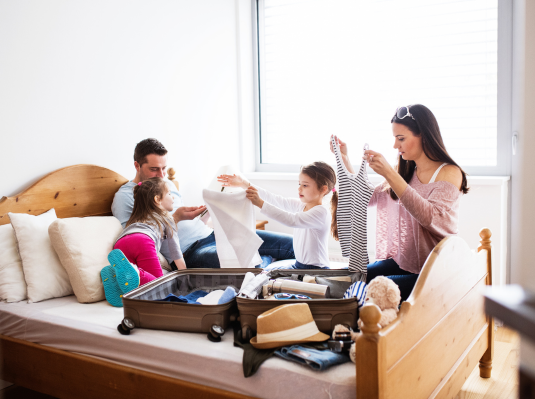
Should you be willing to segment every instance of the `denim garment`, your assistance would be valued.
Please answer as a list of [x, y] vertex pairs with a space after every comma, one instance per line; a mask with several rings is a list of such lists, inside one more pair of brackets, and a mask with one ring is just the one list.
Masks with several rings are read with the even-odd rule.
[[297, 269], [329, 269], [326, 267], [322, 267], [313, 265], [309, 265], [303, 264], [297, 261], [296, 261], [292, 268]]
[[197, 299], [205, 296], [209, 294], [205, 291], [199, 290], [191, 293], [185, 296], [177, 296], [173, 294], [169, 294], [166, 298], [162, 299], [159, 300], [161, 301], [174, 302], [179, 302], [191, 304], [196, 304], [201, 305], [199, 304], [201, 303], [197, 302]]
[[[264, 241], [258, 250], [262, 258], [262, 265], [275, 259], [289, 259], [294, 258], [293, 245], [293, 239], [291, 235], [258, 230], [257, 231], [258, 236]], [[188, 268], [220, 268], [219, 258], [218, 258], [215, 239], [215, 235], [212, 233], [207, 237], [197, 241], [191, 245], [187, 251], [183, 254], [185, 262]]]
[[394, 281], [399, 287], [401, 295], [401, 300], [404, 301], [408, 298], [412, 291], [419, 275], [401, 269], [397, 263], [393, 259], [389, 258], [389, 259], [377, 261], [367, 266], [367, 279], [366, 283], [369, 284], [372, 279], [380, 275], [384, 276]]
[[288, 360], [308, 366], [314, 370], [318, 371], [322, 371], [334, 365], [341, 364], [350, 361], [348, 354], [335, 353], [328, 349], [324, 350], [320, 350], [306, 347], [299, 345], [292, 345], [294, 346], [284, 347], [275, 351], [275, 355], [276, 355], [286, 360]]

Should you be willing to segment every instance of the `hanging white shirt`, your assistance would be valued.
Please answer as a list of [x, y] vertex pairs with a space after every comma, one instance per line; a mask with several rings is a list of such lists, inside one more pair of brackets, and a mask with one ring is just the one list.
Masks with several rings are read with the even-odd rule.
[[322, 205], [318, 205], [309, 210], [304, 213], [305, 204], [298, 199], [292, 198], [286, 198], [269, 192], [255, 185], [253, 186], [258, 189], [260, 197], [264, 202], [261, 213], [277, 221], [286, 226], [294, 227], [293, 238], [293, 243], [294, 253], [297, 261], [303, 264], [324, 267], [329, 267], [328, 244], [328, 239], [330, 228], [331, 218], [328, 208]]
[[231, 193], [224, 193], [205, 189], [203, 192], [203, 198], [213, 221], [217, 252], [221, 268], [247, 268], [256, 266], [262, 262], [258, 250], [263, 241], [256, 233], [255, 213], [251, 201], [247, 199], [243, 190]]

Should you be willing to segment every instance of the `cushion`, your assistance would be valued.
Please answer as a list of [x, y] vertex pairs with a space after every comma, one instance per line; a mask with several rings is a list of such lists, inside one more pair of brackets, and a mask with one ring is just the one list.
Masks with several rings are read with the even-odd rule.
[[15, 302], [23, 300], [27, 298], [27, 290], [23, 272], [21, 259], [19, 255], [15, 235], [11, 224], [0, 226], [0, 299], [9, 302]]
[[8, 213], [14, 230], [27, 286], [28, 302], [37, 302], [57, 297], [71, 295], [73, 291], [68, 276], [51, 244], [48, 233], [48, 226], [57, 219], [55, 210], [52, 209], [38, 216], [14, 213]]
[[100, 274], [101, 269], [110, 264], [107, 258], [117, 238], [123, 230], [119, 220], [112, 216], [98, 217], [56, 219], [48, 229], [50, 240], [62, 264], [68, 275], [77, 300], [82, 303], [90, 303], [104, 300], [105, 296]]

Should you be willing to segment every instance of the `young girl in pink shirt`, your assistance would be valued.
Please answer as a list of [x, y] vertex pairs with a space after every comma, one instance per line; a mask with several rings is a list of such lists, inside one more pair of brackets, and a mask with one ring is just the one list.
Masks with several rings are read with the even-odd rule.
[[[397, 166], [393, 168], [380, 153], [370, 150], [365, 151], [364, 157], [374, 171], [385, 178], [384, 182], [376, 187], [368, 206], [377, 206], [376, 261], [367, 267], [367, 283], [379, 275], [384, 275], [396, 282], [400, 288], [402, 299], [407, 299], [430, 252], [445, 236], [457, 234], [459, 204], [462, 195], [468, 193], [466, 174], [449, 155], [443, 142], [438, 124], [432, 112], [424, 105], [416, 104], [398, 108], [391, 121], [394, 140], [394, 147], [399, 153]], [[347, 145], [337, 138], [344, 163], [351, 173], [355, 173], [349, 160]]]
[[175, 221], [169, 214], [173, 209], [173, 198], [165, 181], [157, 176], [139, 183], [134, 188], [134, 204], [131, 216], [109, 255], [110, 266], [103, 267], [101, 273], [106, 299], [114, 306], [122, 306], [122, 295], [163, 275], [158, 256], [158, 252], [163, 244], [167, 245], [172, 258], [178, 269], [185, 269], [186, 267], [179, 244]]

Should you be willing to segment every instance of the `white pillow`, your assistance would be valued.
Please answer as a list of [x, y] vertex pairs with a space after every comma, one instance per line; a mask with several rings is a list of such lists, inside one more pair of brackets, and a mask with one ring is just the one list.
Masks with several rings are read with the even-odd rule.
[[58, 219], [52, 223], [48, 229], [50, 240], [63, 266], [68, 273], [75, 295], [80, 303], [90, 303], [100, 301], [105, 299], [100, 273], [101, 269], [109, 264], [107, 256], [112, 249], [117, 238], [123, 230], [119, 220], [112, 216], [92, 217]]
[[37, 302], [52, 298], [65, 296], [73, 294], [73, 291], [68, 276], [51, 244], [48, 234], [48, 227], [57, 218], [54, 208], [38, 216], [14, 213], [8, 213], [14, 230], [27, 286], [28, 302]]
[[17, 244], [13, 229], [10, 224], [0, 226], [0, 299], [9, 302], [15, 302], [23, 300], [27, 298], [27, 290], [23, 272], [21, 259], [18, 252]]

